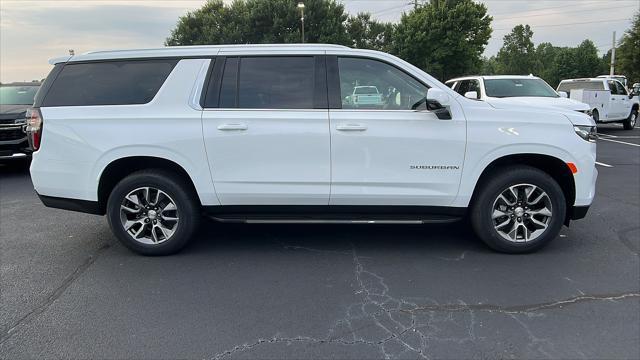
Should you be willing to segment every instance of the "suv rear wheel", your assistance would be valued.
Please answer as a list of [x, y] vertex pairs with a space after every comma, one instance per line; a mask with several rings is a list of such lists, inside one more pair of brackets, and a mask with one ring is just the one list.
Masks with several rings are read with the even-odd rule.
[[476, 233], [487, 245], [496, 250], [507, 253], [523, 253], [535, 251], [543, 247], [557, 236], [563, 224], [566, 213], [566, 207], [565, 198], [562, 190], [556, 181], [546, 173], [536, 168], [523, 166], [505, 168], [490, 180], [484, 183], [471, 209], [471, 222]]
[[188, 242], [197, 228], [200, 218], [200, 213], [195, 193], [185, 186], [181, 178], [171, 173], [160, 170], [143, 170], [127, 176], [116, 185], [110, 195], [107, 205], [107, 215], [110, 226], [113, 232], [122, 244], [136, 252], [145, 255], [168, 255], [176, 252], [183, 248]]

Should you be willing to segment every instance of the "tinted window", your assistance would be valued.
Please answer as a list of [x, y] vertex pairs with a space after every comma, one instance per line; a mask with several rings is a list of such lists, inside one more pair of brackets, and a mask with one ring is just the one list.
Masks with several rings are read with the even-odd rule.
[[464, 96], [464, 94], [468, 91], [469, 87], [469, 80], [464, 80], [460, 82], [458, 87], [455, 91]]
[[238, 108], [246, 108], [289, 109], [314, 109], [314, 57], [249, 57], [240, 59], [238, 86]]
[[623, 95], [627, 95], [627, 92], [623, 85], [619, 82], [615, 82], [616, 84], [618, 94]]
[[[374, 109], [397, 110], [411, 110], [412, 106], [426, 96], [427, 87], [407, 74], [391, 65], [375, 60], [359, 58], [338, 58], [341, 100], [343, 109]], [[367, 94], [360, 94], [360, 88], [367, 88]]]
[[34, 101], [34, 98], [39, 86], [19, 86], [8, 85], [4, 86], [0, 86], [0, 105], [32, 105]]
[[610, 90], [612, 95], [618, 95], [618, 89], [615, 82], [611, 80], [610, 80], [608, 81], [607, 81], [609, 89]]
[[478, 80], [470, 80], [469, 84], [469, 88], [468, 91], [476, 91], [477, 93], [479, 97], [480, 95], [480, 85]]
[[150, 102], [156, 94], [176, 64], [178, 60], [140, 60], [138, 61], [117, 61], [70, 64], [65, 65], [51, 86], [44, 99], [43, 106], [75, 106], [141, 104]]
[[236, 107], [236, 101], [237, 93], [236, 89], [238, 69], [238, 58], [228, 58], [225, 63], [225, 65], [222, 80], [220, 96], [220, 103], [219, 107], [224, 108], [231, 108]]

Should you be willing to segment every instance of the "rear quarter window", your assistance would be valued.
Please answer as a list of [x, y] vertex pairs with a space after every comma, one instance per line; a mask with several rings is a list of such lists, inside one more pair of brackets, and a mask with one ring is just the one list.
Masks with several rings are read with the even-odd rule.
[[177, 63], [178, 59], [156, 59], [152, 60], [114, 61], [83, 63], [69, 63], [64, 66], [52, 84], [45, 97], [42, 106], [76, 106], [144, 104], [150, 102], [154, 97]]

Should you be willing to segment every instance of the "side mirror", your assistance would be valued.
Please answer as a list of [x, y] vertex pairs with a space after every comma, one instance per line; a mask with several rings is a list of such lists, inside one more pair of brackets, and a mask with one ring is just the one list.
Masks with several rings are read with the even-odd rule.
[[464, 94], [464, 97], [471, 99], [477, 100], [479, 98], [478, 96], [478, 92], [476, 91], [469, 91]]
[[634, 93], [631, 93], [628, 95], [630, 100], [631, 99], [634, 97]]
[[448, 120], [452, 119], [450, 111], [446, 108], [451, 105], [451, 98], [447, 93], [442, 90], [435, 88], [429, 88], [425, 97], [427, 109], [431, 110], [439, 119], [444, 120]]
[[564, 91], [559, 91], [558, 93], [561, 98], [568, 98], [568, 93]]
[[427, 103], [432, 104], [438, 104], [442, 107], [445, 107], [450, 105], [450, 96], [445, 92], [444, 91], [437, 88], [429, 88], [427, 94], [426, 99], [427, 97]]

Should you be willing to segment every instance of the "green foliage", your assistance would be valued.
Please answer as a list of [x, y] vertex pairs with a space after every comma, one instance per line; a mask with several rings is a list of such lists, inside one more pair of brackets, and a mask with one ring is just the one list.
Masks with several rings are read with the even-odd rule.
[[350, 16], [346, 23], [346, 28], [351, 40], [351, 46], [355, 48], [371, 49], [388, 52], [391, 48], [394, 26], [390, 23], [379, 22], [371, 18], [370, 13], [360, 13], [355, 16]]
[[633, 83], [640, 82], [640, 10], [635, 14], [631, 28], [626, 31], [625, 34], [621, 40], [619, 48], [616, 51], [616, 71], [617, 73], [626, 75], [629, 80], [631, 86]]
[[584, 40], [578, 47], [557, 47], [549, 43], [540, 43], [535, 49], [532, 40], [533, 32], [528, 25], [517, 25], [510, 34], [504, 36], [504, 44], [496, 58], [497, 63], [493, 68], [497, 74], [515, 74], [524, 75], [532, 73], [542, 78], [554, 87], [563, 79], [586, 77], [594, 77], [603, 73], [603, 61], [598, 55], [598, 51], [592, 40]]
[[[301, 41], [300, 26], [300, 13], [297, 7], [298, 0], [236, 0], [228, 6], [221, 0], [208, 0], [203, 7], [181, 17], [164, 44], [171, 46], [180, 45], [215, 44], [272, 43], [293, 43]], [[305, 0], [305, 41], [315, 43], [328, 43], [350, 45], [352, 41], [347, 32], [345, 24], [348, 17], [342, 5], [333, 0]]]
[[498, 68], [501, 73], [516, 75], [526, 75], [534, 71], [535, 61], [535, 49], [532, 40], [533, 32], [529, 25], [516, 25], [510, 33], [504, 36], [504, 45], [499, 51], [496, 58], [498, 63]]
[[420, 6], [415, 10], [403, 15], [395, 30], [393, 52], [402, 58], [423, 69], [442, 80], [453, 77], [477, 72], [481, 66], [481, 55], [491, 35], [491, 25], [492, 18], [488, 15], [486, 6], [471, 0], [433, 0], [428, 4]]

